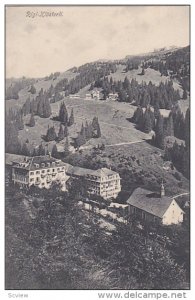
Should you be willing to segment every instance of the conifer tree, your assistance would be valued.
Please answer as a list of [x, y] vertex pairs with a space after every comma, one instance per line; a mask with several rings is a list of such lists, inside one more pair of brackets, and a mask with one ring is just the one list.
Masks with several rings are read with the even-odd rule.
[[67, 137], [69, 135], [68, 130], [67, 124], [65, 122], [64, 129], [64, 137]]
[[47, 134], [46, 135], [46, 139], [47, 141], [51, 141], [56, 140], [57, 137], [54, 126], [50, 127], [48, 127]]
[[66, 139], [64, 146], [64, 155], [65, 157], [68, 156], [70, 152], [69, 151], [69, 141], [67, 136]]
[[43, 117], [46, 118], [50, 117], [51, 113], [51, 108], [49, 100], [47, 97], [45, 97], [43, 107]]
[[31, 115], [28, 125], [28, 126], [33, 127], [35, 126], [35, 122], [34, 115], [32, 112]]
[[68, 114], [64, 101], [62, 104], [61, 102], [59, 113], [59, 121], [63, 123], [63, 124], [67, 124], [68, 122]]
[[30, 98], [29, 96], [26, 100], [26, 101], [23, 105], [22, 109], [24, 114], [25, 115], [29, 114], [31, 111], [31, 103]]
[[60, 124], [58, 135], [58, 141], [60, 141], [64, 139], [64, 130], [62, 124]]
[[35, 94], [36, 92], [36, 87], [35, 89], [34, 85], [31, 85], [29, 92], [32, 94]]
[[97, 138], [101, 137], [101, 132], [99, 123], [98, 118], [99, 117], [94, 117], [92, 121], [92, 137]]
[[86, 121], [85, 128], [85, 132], [86, 140], [90, 140], [88, 139], [92, 138], [92, 127], [91, 123], [87, 124], [89, 123]]
[[143, 118], [143, 130], [145, 133], [149, 133], [152, 129], [152, 125], [151, 114], [149, 110], [149, 109], [146, 108]]
[[56, 144], [54, 144], [52, 149], [51, 156], [55, 158], [58, 158], [58, 152]]
[[71, 113], [69, 119], [68, 125], [71, 126], [74, 124], [74, 112], [72, 107]]
[[85, 136], [83, 136], [79, 133], [75, 141], [76, 147], [78, 150], [79, 148], [79, 147], [83, 145], [83, 143], [84, 145], [86, 141], [84, 137]]
[[43, 145], [43, 143], [41, 143], [38, 148], [37, 155], [41, 156], [45, 155], [45, 149]]
[[160, 148], [163, 149], [164, 149], [164, 119], [162, 115], [161, 114], [157, 120], [157, 122], [155, 128], [155, 145]]
[[23, 143], [21, 151], [22, 153], [22, 155], [26, 156], [30, 156], [30, 152], [28, 148], [27, 143]]
[[15, 124], [18, 130], [20, 130], [24, 129], [23, 117], [23, 113], [21, 109], [20, 110], [16, 112], [15, 119]]
[[164, 131], [164, 135], [167, 136], [174, 136], [174, 127], [172, 113], [170, 113], [168, 118], [167, 118], [165, 123], [164, 121], [164, 128], [165, 126]]

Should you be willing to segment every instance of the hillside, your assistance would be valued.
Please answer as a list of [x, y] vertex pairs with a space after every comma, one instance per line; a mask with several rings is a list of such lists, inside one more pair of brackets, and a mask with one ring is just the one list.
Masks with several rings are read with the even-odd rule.
[[[33, 95], [29, 91], [31, 85], [26, 86], [18, 92], [19, 99], [14, 99], [6, 100], [6, 110], [24, 109], [24, 105], [29, 97], [31, 102], [40, 98], [40, 92], [50, 103], [51, 113], [50, 117], [43, 118], [35, 112], [35, 126], [31, 127], [27, 125], [29, 121], [30, 115], [28, 111], [23, 118], [23, 124], [18, 132], [19, 140], [22, 145], [27, 141], [30, 149], [36, 148], [42, 143], [43, 148], [47, 145], [48, 150], [51, 151], [55, 141], [46, 142], [43, 138], [47, 131], [48, 127], [54, 126], [56, 133], [58, 134], [60, 122], [54, 118], [58, 115], [61, 103], [64, 102], [69, 116], [72, 109], [74, 110], [74, 124], [68, 128], [69, 136], [69, 143], [72, 144], [80, 131], [82, 124], [92, 121], [93, 117], [97, 116], [98, 118], [101, 130], [101, 137], [97, 138], [92, 138], [84, 144], [81, 148], [86, 151], [99, 144], [103, 144], [114, 152], [117, 147], [129, 146], [141, 143], [146, 140], [150, 140], [154, 132], [147, 133], [140, 131], [134, 123], [130, 122], [137, 107], [134, 103], [128, 102], [93, 100], [85, 100], [85, 95], [90, 92], [91, 85], [96, 81], [105, 79], [120, 83], [128, 79], [131, 83], [133, 79], [138, 86], [137, 89], [141, 89], [152, 82], [153, 87], [159, 88], [162, 83], [166, 86], [168, 81], [172, 80], [173, 91], [177, 91], [180, 99], [177, 102], [184, 114], [189, 106], [189, 93], [187, 93], [187, 99], [182, 99], [183, 93], [183, 87], [176, 76], [172, 79], [170, 74], [164, 75], [152, 65], [146, 65], [150, 62], [150, 53], [132, 60], [134, 68], [132, 70], [131, 57], [127, 57], [122, 61], [106, 61], [102, 60], [95, 62], [86, 64], [78, 68], [73, 68], [63, 73], [57, 73], [51, 74], [45, 78], [30, 80], [29, 83], [33, 84], [36, 91]], [[160, 51], [153, 53], [162, 62], [169, 57], [169, 61], [179, 55], [179, 64], [184, 56], [183, 63], [187, 62], [187, 54], [188, 48], [183, 49], [174, 49], [170, 51]], [[65, 143], [65, 139], [57, 143], [58, 151], [63, 151]], [[160, 114], [167, 118], [171, 109], [160, 109]], [[15, 82], [8, 79], [8, 87]], [[145, 72], [141, 75], [144, 63], [145, 65]], [[70, 97], [71, 94], [77, 94], [77, 98]], [[26, 78], [25, 84], [28, 82]]]

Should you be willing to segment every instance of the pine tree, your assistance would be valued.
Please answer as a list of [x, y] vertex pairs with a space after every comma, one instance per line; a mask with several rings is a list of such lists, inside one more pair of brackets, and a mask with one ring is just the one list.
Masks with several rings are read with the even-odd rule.
[[155, 145], [160, 148], [163, 149], [164, 149], [164, 123], [164, 119], [162, 115], [161, 114], [157, 120], [157, 122], [155, 128]]
[[66, 139], [64, 147], [64, 155], [65, 157], [69, 155], [70, 151], [69, 153], [69, 141], [67, 136]]
[[41, 143], [38, 148], [37, 153], [37, 155], [41, 156], [45, 155], [45, 149], [42, 143]]
[[54, 144], [52, 149], [51, 156], [55, 158], [58, 158], [58, 152], [56, 144]]
[[60, 126], [58, 134], [58, 141], [60, 141], [64, 139], [64, 130], [62, 124], [60, 124]]
[[154, 116], [157, 120], [160, 114], [159, 106], [157, 103], [154, 107]]
[[101, 137], [101, 132], [99, 123], [98, 118], [99, 117], [94, 117], [92, 121], [92, 137], [97, 138]]
[[68, 130], [67, 124], [65, 122], [64, 129], [64, 137], [67, 137], [69, 135]]
[[15, 119], [15, 124], [18, 130], [23, 130], [24, 128], [23, 117], [23, 113], [21, 109], [20, 110], [16, 112]]
[[5, 141], [5, 148], [6, 152], [10, 153], [21, 154], [21, 145], [19, 141], [18, 134], [18, 130], [13, 121], [7, 115], [6, 120], [6, 125], [5, 130], [6, 128]]
[[51, 141], [56, 140], [57, 137], [54, 126], [53, 127], [49, 127], [47, 131], [46, 138], [47, 141]]
[[32, 86], [31, 84], [31, 87], [29, 91], [31, 94], [35, 94], [36, 93], [36, 89], [33, 84]]
[[133, 115], [132, 120], [134, 123], [138, 124], [139, 122], [140, 116], [142, 119], [143, 115], [143, 111], [141, 107], [142, 106], [138, 106]]
[[69, 120], [68, 125], [71, 126], [74, 124], [74, 112], [72, 107], [70, 118], [69, 116]]
[[68, 114], [64, 101], [62, 104], [61, 102], [59, 113], [59, 121], [63, 123], [63, 124], [67, 124], [68, 122]]
[[79, 149], [81, 145], [82, 147], [83, 143], [84, 145], [86, 141], [83, 136], [79, 133], [75, 141], [76, 148]]
[[89, 125], [87, 121], [86, 120], [85, 129], [86, 140], [88, 140], [92, 138], [92, 125], [90, 122]]
[[141, 110], [139, 112], [139, 118], [137, 118], [137, 128], [141, 130], [143, 130], [144, 116], [143, 110], [141, 107]]
[[31, 115], [28, 125], [28, 126], [33, 127], [35, 126], [35, 122], [34, 115], [32, 112]]
[[143, 117], [143, 130], [145, 133], [149, 133], [152, 129], [152, 125], [151, 114], [149, 110], [150, 109], [146, 109]]
[[41, 89], [37, 97], [36, 96], [36, 100], [34, 104], [37, 103], [37, 113], [40, 117], [45, 118], [46, 118], [50, 117], [51, 113], [51, 108], [50, 103], [48, 99], [47, 93], [45, 92], [44, 94], [43, 89]]
[[80, 129], [80, 134], [85, 142], [86, 142], [86, 129], [83, 124], [82, 122], [81, 131]]
[[29, 114], [31, 111], [31, 103], [30, 98], [29, 96], [26, 100], [26, 101], [23, 105], [22, 109], [24, 114], [25, 115]]
[[165, 126], [164, 131], [164, 135], [167, 136], [174, 136], [174, 127], [172, 113], [170, 113], [168, 118], [167, 118], [165, 123], [164, 121], [164, 128]]
[[46, 97], [44, 101], [43, 110], [43, 117], [45, 118], [49, 118], [51, 114], [51, 108], [50, 103], [47, 97]]
[[28, 148], [27, 143], [23, 143], [21, 151], [22, 153], [22, 155], [26, 156], [30, 156], [30, 152]]

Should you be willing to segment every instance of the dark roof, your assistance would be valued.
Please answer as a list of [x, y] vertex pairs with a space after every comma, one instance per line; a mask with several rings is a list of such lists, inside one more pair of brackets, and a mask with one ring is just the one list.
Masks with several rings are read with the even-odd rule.
[[67, 173], [71, 175], [80, 176], [85, 176], [90, 175], [98, 177], [108, 176], [110, 175], [117, 174], [116, 172], [106, 168], [102, 168], [97, 170], [88, 169], [74, 166], [69, 165], [67, 169]]
[[14, 154], [6, 153], [5, 156], [5, 161], [6, 165], [12, 165], [13, 162], [18, 162], [18, 163], [23, 161], [25, 157], [25, 156]]
[[148, 190], [142, 188], [138, 188], [134, 190], [132, 194], [127, 201], [128, 204], [147, 212], [155, 216], [162, 218], [165, 212], [166, 212], [173, 200], [173, 199], [167, 196], [160, 197], [158, 194]]
[[94, 171], [94, 170], [83, 168], [69, 165], [66, 172], [68, 173], [66, 174], [77, 176], [81, 176], [92, 175]]
[[[42, 156], [28, 157], [23, 156], [19, 159], [14, 159], [12, 160], [12, 164], [13, 166], [21, 169], [30, 170], [34, 170], [44, 168], [49, 168], [53, 167], [51, 163], [55, 162], [55, 167], [61, 166], [65, 166], [65, 165], [61, 160], [57, 159], [54, 158], [49, 155], [44, 155], [46, 156]], [[44, 163], [45, 165], [43, 166], [40, 164]]]

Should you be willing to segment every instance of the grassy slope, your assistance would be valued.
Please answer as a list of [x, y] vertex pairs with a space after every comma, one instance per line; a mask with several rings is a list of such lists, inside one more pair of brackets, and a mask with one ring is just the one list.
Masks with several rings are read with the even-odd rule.
[[[66, 98], [64, 101], [67, 107], [69, 114], [72, 108], [74, 109], [75, 124], [69, 128], [70, 137], [75, 137], [78, 131], [80, 131], [82, 121], [85, 125], [85, 121], [91, 121], [94, 116], [98, 116], [101, 128], [102, 136], [100, 139], [91, 139], [88, 143], [88, 145], [94, 145], [98, 143], [112, 144], [116, 143], [127, 142], [133, 142], [142, 139], [148, 138], [151, 136], [140, 131], [135, 128], [134, 124], [131, 123], [126, 119], [132, 117], [133, 114], [136, 107], [133, 106], [127, 103], [120, 103], [112, 101], [108, 102], [100, 101], [89, 101], [81, 99], [70, 99]], [[45, 134], [49, 125], [54, 125], [57, 133], [60, 123], [52, 120], [51, 118], [45, 119], [35, 116], [36, 126], [32, 128], [25, 126], [24, 130], [20, 131], [19, 135], [22, 140], [28, 139], [38, 145], [41, 141], [41, 135]], [[51, 105], [52, 107], [52, 113], [55, 115], [59, 110], [60, 101]], [[28, 115], [25, 120], [30, 117]]]
[[36, 94], [34, 95], [28, 92], [29, 88], [30, 87], [21, 90], [19, 93], [19, 99], [17, 100], [6, 100], [6, 109], [8, 109], [12, 107], [20, 107], [25, 103], [26, 99], [30, 96], [31, 99], [35, 98], [36, 96], [39, 92], [42, 87], [44, 91], [45, 90], [48, 90], [51, 85], [51, 83], [54, 87], [58, 82], [64, 78], [66, 78], [69, 80], [75, 77], [77, 74], [70, 71], [68, 71], [61, 73], [54, 81], [53, 79], [49, 80], [39, 79], [34, 85], [36, 89]]

